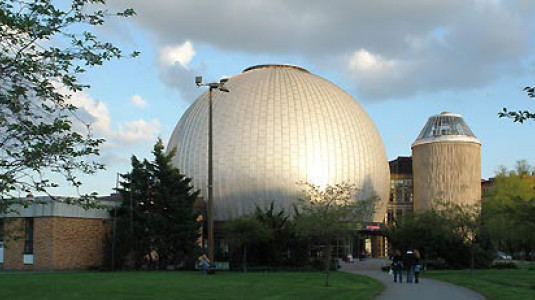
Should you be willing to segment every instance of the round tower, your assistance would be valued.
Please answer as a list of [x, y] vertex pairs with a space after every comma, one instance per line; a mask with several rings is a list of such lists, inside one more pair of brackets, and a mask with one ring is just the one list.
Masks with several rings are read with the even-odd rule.
[[481, 143], [472, 132], [463, 119], [461, 115], [447, 112], [443, 112], [429, 118], [427, 123], [420, 133], [416, 140], [412, 145], [414, 197], [414, 212], [429, 210], [437, 201], [471, 205], [478, 203], [481, 199]]

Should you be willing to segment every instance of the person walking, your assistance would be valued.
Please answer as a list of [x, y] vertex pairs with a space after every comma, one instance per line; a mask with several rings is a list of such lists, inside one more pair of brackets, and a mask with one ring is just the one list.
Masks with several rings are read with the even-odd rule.
[[412, 250], [408, 250], [406, 253], [404, 261], [404, 265], [407, 271], [407, 277], [406, 282], [408, 283], [412, 283], [413, 281], [414, 272], [415, 264], [415, 258], [414, 254]]
[[399, 250], [395, 250], [394, 255], [392, 259], [392, 265], [391, 267], [393, 271], [394, 277], [394, 282], [397, 282], [398, 277], [399, 278], [399, 282], [402, 283], [402, 277], [403, 265], [402, 261], [403, 259], [400, 251]]
[[414, 271], [414, 275], [415, 283], [419, 283], [419, 279], [421, 270], [422, 268], [421, 257], [420, 253], [418, 249], [415, 249], [414, 252], [415, 262]]

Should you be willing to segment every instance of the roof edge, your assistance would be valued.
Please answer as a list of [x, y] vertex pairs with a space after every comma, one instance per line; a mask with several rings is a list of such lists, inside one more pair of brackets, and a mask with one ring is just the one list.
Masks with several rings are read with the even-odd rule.
[[455, 142], [462, 143], [473, 143], [481, 145], [481, 142], [476, 138], [471, 136], [463, 135], [443, 135], [445, 136], [441, 136], [423, 139], [417, 140], [413, 143], [412, 142], [411, 148], [412, 148], [419, 145], [433, 143]]
[[246, 72], [259, 69], [270, 68], [285, 68], [294, 69], [308, 73], [310, 73], [311, 72], [302, 67], [296, 65], [286, 64], [259, 64], [261, 65], [257, 65], [251, 66], [243, 70], [242, 73], [246, 73]]

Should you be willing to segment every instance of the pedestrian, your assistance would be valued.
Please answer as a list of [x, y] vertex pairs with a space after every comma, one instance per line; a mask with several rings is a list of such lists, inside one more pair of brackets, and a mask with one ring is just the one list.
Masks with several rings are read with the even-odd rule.
[[402, 261], [403, 259], [400, 251], [399, 250], [395, 250], [394, 255], [392, 259], [392, 265], [391, 267], [393, 271], [394, 277], [394, 282], [397, 282], [398, 277], [399, 278], [399, 282], [402, 283], [402, 277], [403, 265]]
[[415, 283], [419, 283], [420, 272], [422, 269], [421, 257], [420, 253], [418, 249], [415, 249], [414, 251], [415, 263], [414, 272], [415, 278]]
[[404, 265], [407, 271], [407, 277], [406, 282], [408, 283], [412, 283], [413, 281], [414, 272], [415, 268], [415, 258], [414, 254], [412, 250], [408, 250], [406, 253], [404, 261]]
[[208, 257], [207, 257], [205, 253], [204, 253], [198, 258], [199, 262], [200, 267], [201, 265], [202, 271], [205, 274], [209, 273], [208, 272], [210, 261]]

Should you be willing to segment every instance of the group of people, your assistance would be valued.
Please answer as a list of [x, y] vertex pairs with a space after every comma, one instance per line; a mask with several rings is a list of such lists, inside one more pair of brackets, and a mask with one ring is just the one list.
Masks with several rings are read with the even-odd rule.
[[417, 249], [413, 250], [408, 250], [403, 256], [399, 250], [395, 250], [394, 254], [392, 258], [392, 263], [391, 268], [393, 272], [394, 278], [394, 282], [398, 282], [402, 283], [402, 277], [403, 269], [405, 269], [407, 273], [406, 280], [407, 283], [412, 283], [414, 278], [414, 283], [419, 283], [419, 278], [420, 272], [422, 268], [421, 259], [419, 251]]

